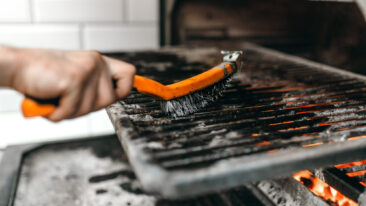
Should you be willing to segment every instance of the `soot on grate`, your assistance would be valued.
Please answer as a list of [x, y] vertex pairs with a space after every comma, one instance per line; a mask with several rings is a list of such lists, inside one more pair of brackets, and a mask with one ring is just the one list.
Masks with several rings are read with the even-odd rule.
[[[293, 146], [300, 147], [312, 146], [335, 141], [334, 136], [332, 138], [322, 137], [322, 133], [337, 133], [339, 137], [351, 130], [357, 135], [357, 129], [366, 126], [366, 100], [366, 84], [358, 80], [345, 78], [340, 76], [318, 74], [309, 68], [278, 62], [264, 60], [254, 53], [246, 53], [245, 64], [245, 80], [239, 79], [243, 74], [233, 81], [225, 92], [223, 97], [205, 110], [189, 116], [173, 119], [166, 116], [160, 110], [158, 100], [148, 96], [134, 92], [126, 99], [121, 102], [139, 134], [141, 139], [146, 142], [146, 152], [151, 153], [154, 160], [158, 162], [165, 168], [170, 169], [181, 168], [187, 166], [191, 167], [213, 162], [222, 159], [261, 152], [271, 152], [279, 149]], [[288, 80], [275, 80], [279, 76]], [[269, 67], [272, 74], [267, 74]], [[273, 75], [274, 80], [268, 80]]]
[[[236, 185], [246, 182], [287, 175], [300, 170], [317, 168], [365, 157], [365, 144], [363, 139], [366, 133], [366, 78], [295, 57], [283, 54], [256, 46], [250, 45], [244, 49], [244, 70], [234, 75], [232, 81], [219, 100], [201, 111], [184, 117], [172, 118], [163, 113], [160, 108], [160, 100], [134, 91], [125, 99], [111, 106], [108, 111], [117, 133], [142, 184], [147, 190], [157, 192], [170, 197], [187, 196]], [[209, 54], [202, 51], [196, 61], [189, 60], [196, 50], [185, 50], [185, 55], [178, 54], [176, 59], [164, 61], [165, 66], [155, 67], [150, 65], [159, 65], [159, 58], [141, 64], [135, 57], [131, 59], [132, 63], [140, 64], [141, 74], [168, 83], [187, 78], [208, 68], [209, 63], [203, 57]], [[159, 180], [170, 178], [169, 184], [160, 184]], [[129, 61], [129, 57], [125, 55], [124, 60]]]

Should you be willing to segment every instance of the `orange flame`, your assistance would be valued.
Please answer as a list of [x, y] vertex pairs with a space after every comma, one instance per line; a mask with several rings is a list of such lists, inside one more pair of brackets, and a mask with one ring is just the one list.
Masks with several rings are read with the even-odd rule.
[[316, 195], [320, 197], [326, 201], [331, 201], [336, 206], [357, 206], [358, 204], [352, 200], [348, 198], [332, 187], [315, 176], [310, 172], [310, 171], [306, 170], [305, 171], [301, 171], [293, 175], [293, 178], [303, 184]]

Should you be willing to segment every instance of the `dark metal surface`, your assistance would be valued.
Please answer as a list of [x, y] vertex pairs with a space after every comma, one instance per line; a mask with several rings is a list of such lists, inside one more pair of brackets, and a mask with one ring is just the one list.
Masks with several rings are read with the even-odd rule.
[[321, 170], [320, 171], [318, 176], [326, 181], [330, 185], [339, 191], [343, 194], [357, 202], [361, 205], [366, 205], [366, 192], [365, 188], [366, 184], [366, 160], [359, 161], [343, 164], [337, 165], [333, 167]]
[[268, 195], [271, 200], [279, 205], [290, 206], [294, 205], [309, 206], [325, 206], [330, 204], [325, 201], [321, 198], [315, 195], [305, 186], [301, 184], [299, 186], [297, 181], [291, 177], [287, 178], [276, 180], [264, 180], [257, 183], [257, 187], [267, 195]]
[[[366, 134], [365, 99], [365, 77], [292, 56], [247, 44], [244, 48], [244, 71], [236, 75], [232, 83], [226, 91], [223, 98], [205, 110], [179, 119], [170, 119], [159, 110], [159, 100], [134, 92], [125, 100], [111, 106], [108, 111], [117, 133], [144, 188], [148, 191], [172, 198], [180, 198], [205, 193], [211, 191], [239, 185], [245, 182], [288, 175], [299, 170], [317, 168], [366, 158], [366, 140], [359, 136]], [[153, 53], [155, 57], [144, 58], [143, 54], [132, 54], [120, 57], [137, 65], [139, 74], [146, 75], [164, 83], [170, 83], [198, 73], [213, 63], [206, 60], [219, 52], [215, 50], [174, 49], [168, 52]]]
[[328, 184], [347, 197], [351, 199], [356, 202], [358, 202], [358, 199], [360, 195], [364, 190], [364, 186], [362, 186], [356, 178], [352, 178], [347, 176], [345, 172], [336, 168], [332, 167], [332, 168], [325, 169], [318, 172], [315, 172], [315, 174]]
[[4, 159], [0, 165], [1, 182], [0, 187], [1, 206], [23, 206], [44, 205], [61, 206], [93, 205], [97, 206], [104, 205], [116, 205], [145, 206], [149, 205], [166, 206], [177, 206], [181, 205], [198, 206], [229, 206], [234, 205], [251, 206], [277, 206], [262, 192], [254, 185], [248, 184], [218, 193], [177, 201], [162, 199], [143, 192], [115, 135], [100, 137], [40, 144], [9, 147], [5, 151]]
[[19, 177], [19, 171], [20, 171], [23, 154], [27, 152], [29, 149], [34, 147], [34, 145], [23, 145], [25, 146], [8, 147], [3, 154], [0, 163], [0, 206], [9, 206], [13, 204], [15, 197], [16, 190]]
[[[66, 143], [72, 144], [72, 143], [80, 141], [88, 141], [84, 139], [80, 140], [81, 139], [73, 139], [75, 140], [59, 141], [51, 141], [47, 143], [40, 143], [28, 144], [12, 146], [7, 147], [2, 153], [0, 164], [0, 206], [10, 206], [14, 205], [18, 187], [19, 181], [21, 178], [21, 170], [23, 166], [24, 160], [28, 155], [33, 153], [45, 147], [52, 145]], [[99, 136], [95, 138], [100, 138]]]

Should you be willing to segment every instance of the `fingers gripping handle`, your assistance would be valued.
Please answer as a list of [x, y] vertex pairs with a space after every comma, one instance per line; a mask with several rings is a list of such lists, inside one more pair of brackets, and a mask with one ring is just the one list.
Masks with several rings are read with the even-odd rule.
[[[37, 117], [39, 116], [44, 117], [48, 116], [54, 112], [59, 104], [60, 98], [46, 99], [40, 99], [28, 96], [26, 96], [21, 105], [21, 109], [24, 117], [28, 118]], [[112, 83], [114, 88], [117, 88], [117, 81], [113, 79], [112, 78]]]
[[[26, 96], [23, 100], [23, 101], [21, 105], [21, 109], [24, 117], [29, 118], [41, 116], [42, 117], [46, 117], [53, 113], [56, 109], [59, 103], [60, 98], [48, 99], [40, 99], [28, 96]], [[146, 82], [153, 81], [146, 78], [135, 75], [135, 82], [141, 82], [141, 85], [144, 85], [144, 87], [148, 87], [152, 84], [148, 84], [145, 86]], [[117, 84], [116, 80], [112, 79], [113, 87], [117, 89]], [[142, 81], [137, 81], [140, 80]], [[157, 87], [152, 87], [155, 88]]]
[[[169, 100], [175, 98], [190, 94], [190, 93], [209, 86], [230, 74], [235, 73], [237, 69], [241, 67], [241, 59], [242, 51], [223, 51], [223, 63], [205, 72], [188, 79], [184, 80], [180, 82], [165, 86], [155, 81], [141, 76], [135, 75], [134, 82], [134, 87], [140, 92], [152, 95], [160, 98], [165, 100]], [[22, 103], [22, 110], [24, 117], [32, 117], [41, 116], [45, 117], [53, 113], [56, 109], [59, 103], [59, 98], [53, 99], [43, 100], [30, 97], [26, 97]], [[113, 80], [113, 84], [114, 88], [118, 88], [115, 80]]]
[[[177, 83], [165, 86], [153, 80], [137, 75], [135, 75], [134, 80], [134, 86], [138, 91], [142, 93], [151, 95], [166, 100], [168, 100], [187, 95], [193, 92], [211, 85], [234, 72], [235, 64], [226, 62], [219, 65], [207, 71], [195, 76]], [[22, 107], [23, 116], [28, 118], [33, 117], [41, 116], [45, 117], [53, 113], [58, 105], [59, 101], [59, 98], [53, 99], [48, 99], [44, 100], [31, 97], [27, 97], [23, 100]], [[114, 88], [118, 88], [115, 80], [113, 80], [113, 84]]]

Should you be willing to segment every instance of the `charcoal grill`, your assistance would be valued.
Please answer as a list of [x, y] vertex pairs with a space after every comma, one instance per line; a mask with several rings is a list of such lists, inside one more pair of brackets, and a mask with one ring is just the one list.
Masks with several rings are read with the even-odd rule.
[[[246, 117], [241, 114], [240, 105], [244, 98], [248, 99], [248, 105], [260, 105], [272, 99], [275, 106], [281, 98], [291, 98], [288, 93], [296, 90], [287, 90], [295, 85], [302, 89], [308, 80], [300, 81], [289, 78], [285, 81], [278, 78], [272, 84], [270, 80], [278, 77], [262, 70], [273, 67], [273, 63], [256, 67], [252, 61], [252, 69], [244, 71], [246, 75], [240, 74], [234, 79], [229, 90], [225, 90], [225, 97], [205, 111], [189, 116], [190, 118], [170, 119], [159, 111], [159, 102], [134, 92], [122, 103], [125, 114], [121, 114], [121, 106], [114, 106], [116, 115], [124, 115], [118, 120], [124, 125], [132, 125], [126, 130], [118, 130], [127, 134], [141, 134], [133, 139], [128, 140], [136, 146], [128, 147], [130, 155], [137, 146], [146, 150], [140, 154], [149, 163], [146, 168], [155, 173], [157, 179], [161, 179], [161, 170], [170, 178], [179, 173], [181, 175], [186, 171], [188, 176], [197, 172], [201, 175], [207, 171], [212, 172], [203, 184], [207, 186], [216, 185], [214, 178], [232, 188], [182, 200], [167, 200], [144, 191], [129, 164], [116, 136], [100, 137], [33, 144], [7, 147], [4, 152], [0, 151], [0, 206], [21, 205], [68, 205], [72, 206], [83, 205], [201, 205], [228, 205], [264, 205], [268, 206], [301, 205], [332, 205], [332, 203], [315, 195], [302, 184], [289, 177], [274, 179], [277, 175], [257, 182], [246, 183], [236, 187], [232, 187], [226, 183], [225, 174], [231, 171], [222, 169], [216, 173], [217, 164], [227, 165], [233, 162], [246, 161], [245, 156], [256, 158], [269, 154], [276, 155], [279, 150], [291, 151], [302, 145], [308, 151], [325, 145], [349, 143], [363, 138], [359, 130], [349, 135], [348, 142], [335, 138], [326, 141], [320, 137], [315, 141], [309, 132], [285, 136], [276, 136], [272, 139], [264, 136], [267, 131], [250, 134], [254, 138], [261, 138], [257, 143], [249, 141], [234, 147], [229, 146], [246, 137], [239, 132], [242, 125], [227, 127], [227, 123]], [[199, 72], [220, 60], [216, 49], [171, 49], [166, 50], [112, 55], [135, 63], [140, 73], [153, 78], [152, 73], [156, 74], [159, 81], [170, 83]], [[295, 144], [289, 144], [278, 150], [267, 148], [232, 158], [220, 160], [212, 160], [185, 166], [178, 166], [169, 168], [157, 167], [149, 155], [169, 151], [179, 151], [184, 146], [196, 148], [206, 143], [212, 146], [215, 152], [215, 146], [222, 145], [224, 149], [216, 151], [217, 155], [224, 152], [239, 152], [242, 145], [262, 148], [275, 141], [286, 141], [293, 140]], [[363, 205], [365, 200], [365, 160], [361, 162], [310, 171], [349, 198]], [[354, 86], [342, 90], [334, 85], [346, 85], [343, 81], [348, 82], [352, 75], [347, 78], [329, 79], [333, 86], [326, 87], [326, 81], [306, 87], [324, 88], [316, 90], [297, 89], [293, 96], [309, 96], [313, 99], [318, 95], [346, 92], [350, 93], [362, 87]], [[339, 111], [328, 115], [307, 117], [308, 121], [317, 117], [346, 116], [342, 119], [351, 119], [350, 113], [362, 110], [346, 110], [337, 107], [325, 108], [321, 112]], [[246, 60], [249, 68], [249, 58], [268, 50], [248, 44]], [[291, 116], [285, 112], [276, 116], [279, 121], [272, 121], [268, 116], [257, 116], [260, 124], [263, 117], [267, 117], [268, 123], [277, 126], [277, 122], [284, 121], [290, 124], [292, 120], [283, 120], [282, 116]], [[174, 134], [169, 131], [178, 131], [174, 124], [187, 124], [187, 131], [180, 129], [180, 133]], [[204, 149], [187, 157], [207, 156], [215, 153], [206, 153]], [[235, 96], [235, 90], [245, 91], [246, 96]], [[160, 127], [170, 126], [168, 130], [151, 133]], [[170, 181], [176, 184], [178, 179], [167, 179], [163, 182], [171, 186]], [[209, 134], [205, 128], [209, 125], [217, 125], [218, 131], [213, 126]], [[299, 109], [300, 114], [309, 114], [310, 109]], [[354, 153], [350, 159], [362, 157], [361, 153]], [[341, 160], [321, 160], [320, 163], [336, 162]], [[247, 112], [247, 116], [253, 115], [260, 110], [256, 109], [251, 112]], [[186, 136], [187, 143], [181, 142], [182, 134]], [[225, 130], [239, 131], [238, 136]], [[219, 112], [221, 116], [209, 115], [209, 113]], [[250, 101], [250, 95], [260, 96]], [[189, 126], [189, 122], [200, 124], [197, 126]], [[258, 130], [260, 125], [254, 125], [252, 130]], [[292, 65], [287, 62], [282, 62], [287, 67]], [[329, 127], [316, 133], [324, 133]], [[323, 120], [311, 125], [322, 124]], [[152, 138], [166, 138], [158, 141]], [[236, 172], [241, 168], [235, 165]], [[337, 143], [328, 143], [331, 141], [341, 141]], [[166, 133], [173, 134], [167, 138]], [[284, 79], [287, 74], [281, 73]], [[208, 122], [207, 117], [211, 120], [216, 122]], [[282, 127], [277, 129], [287, 131]], [[246, 83], [239, 83], [244, 79]], [[233, 111], [236, 106], [238, 112]], [[226, 114], [226, 111], [235, 112]], [[324, 142], [321, 146], [320, 139]], [[215, 134], [212, 140], [211, 134]], [[160, 169], [154, 171], [154, 167]], [[253, 85], [256, 81], [258, 86]], [[231, 118], [226, 118], [225, 114]], [[151, 141], [147, 141], [149, 136]], [[351, 178], [348, 174], [353, 174]]]
[[[13, 146], [6, 149], [0, 163], [0, 206], [11, 206], [50, 205], [57, 206], [66, 205], [70, 206], [85, 205], [108, 205], [112, 206], [123, 205], [139, 206], [154, 205], [163, 206], [192, 205], [260, 205], [271, 206], [275, 205], [254, 185], [247, 185], [207, 196], [179, 201], [171, 201], [158, 198], [143, 192], [125, 156], [115, 135], [63, 141]], [[313, 201], [323, 201], [318, 197], [310, 195]], [[306, 191], [303, 187], [299, 187], [305, 194], [309, 195], [310, 191]]]
[[[108, 112], [118, 136], [141, 183], [146, 191], [170, 198], [182, 198], [240, 185], [247, 182], [286, 176], [300, 170], [317, 168], [366, 158], [366, 132], [365, 101], [366, 77], [264, 48], [249, 43], [244, 45], [244, 70], [236, 75], [221, 99], [203, 111], [182, 118], [172, 119], [159, 110], [159, 101], [149, 96], [133, 92], [124, 100], [109, 107]], [[165, 83], [170, 83], [201, 71], [212, 65], [218, 50], [190, 49], [169, 49], [152, 59], [143, 54], [127, 55], [122, 58], [137, 65], [139, 73]], [[153, 59], [160, 59], [158, 64]]]
[[[244, 206], [253, 205], [258, 206], [311, 205], [324, 206], [333, 204], [313, 194], [303, 185], [290, 177], [277, 180], [264, 180], [254, 183], [249, 183], [227, 190], [183, 200], [165, 200], [142, 191], [139, 183], [130, 167], [125, 154], [120, 146], [116, 135], [98, 137], [28, 145], [13, 146], [4, 150], [3, 157], [0, 163], [0, 206], [49, 205], [66, 205], [70, 206], [85, 205], [129, 205], [134, 206], [147, 205], [168, 206], [172, 205], [223, 206], [240, 205]], [[361, 205], [365, 198], [364, 190], [365, 174], [361, 173], [355, 176], [353, 172], [364, 171], [366, 160], [358, 162], [313, 171], [313, 173], [345, 195]], [[350, 172], [352, 177], [347, 177]]]

